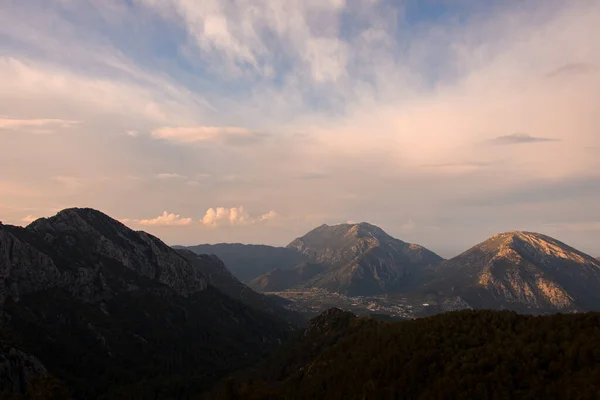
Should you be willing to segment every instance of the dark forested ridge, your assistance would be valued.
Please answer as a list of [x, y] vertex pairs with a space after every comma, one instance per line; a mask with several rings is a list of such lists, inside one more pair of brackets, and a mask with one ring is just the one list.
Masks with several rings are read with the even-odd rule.
[[[8, 349], [15, 348], [28, 356], [14, 356], [15, 350], [9, 350], [10, 357], [0, 357], [0, 388], [10, 387], [12, 393], [36, 392], [36, 388], [48, 386], [55, 379], [61, 381], [76, 399], [184, 399], [196, 396], [233, 371], [252, 365], [292, 333], [294, 327], [269, 312], [257, 310], [223, 293], [213, 286], [202, 272], [199, 263], [217, 260], [200, 260], [193, 264], [158, 239], [143, 232], [134, 232], [122, 224], [97, 211], [89, 209], [68, 209], [51, 218], [38, 220], [25, 229], [0, 224], [0, 339]], [[33, 367], [48, 374], [37, 373], [42, 383], [29, 378]]]
[[507, 311], [458, 311], [416, 320], [397, 322], [383, 322], [368, 318], [358, 318], [349, 313], [334, 309], [311, 321], [307, 330], [281, 348], [279, 352], [259, 367], [240, 376], [226, 380], [210, 397], [216, 399], [477, 399], [598, 399], [600, 394], [600, 313], [562, 314], [547, 316], [520, 315]]

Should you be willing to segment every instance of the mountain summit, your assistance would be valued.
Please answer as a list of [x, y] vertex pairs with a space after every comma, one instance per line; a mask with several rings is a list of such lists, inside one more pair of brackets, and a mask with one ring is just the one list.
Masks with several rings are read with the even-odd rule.
[[[4, 350], [0, 350], [0, 388], [12, 388], [16, 375], [33, 376], [33, 372], [47, 370], [50, 375], [66, 383], [75, 398], [185, 398], [184, 393], [202, 393], [220, 377], [255, 362], [293, 331], [290, 323], [276, 317], [276, 305], [233, 279], [220, 261], [212, 257], [196, 257], [190, 261], [155, 237], [144, 232], [136, 232], [99, 211], [81, 208], [62, 210], [55, 217], [38, 219], [26, 228], [0, 224], [0, 341], [10, 354], [3, 356]], [[29, 372], [37, 363], [22, 355], [13, 358], [13, 347], [36, 358], [41, 366]], [[1, 371], [8, 362], [10, 377]]]
[[[310, 263], [310, 273], [307, 273], [307, 263], [290, 272], [274, 271], [254, 280], [253, 283], [263, 287], [281, 287], [281, 282], [285, 282], [289, 286], [305, 285], [351, 295], [367, 295], [383, 293], [397, 289], [421, 267], [441, 262], [442, 258], [422, 246], [406, 243], [390, 236], [379, 227], [364, 222], [358, 224], [322, 225], [290, 243], [287, 247], [296, 250]], [[271, 282], [272, 278], [277, 279], [277, 283]]]
[[473, 308], [506, 308], [521, 311], [591, 310], [600, 308], [600, 262], [593, 258], [555, 239], [539, 233], [517, 231], [498, 234], [475, 246], [464, 253], [439, 265], [435, 280], [426, 286], [429, 292], [437, 292], [447, 296], [458, 296]]

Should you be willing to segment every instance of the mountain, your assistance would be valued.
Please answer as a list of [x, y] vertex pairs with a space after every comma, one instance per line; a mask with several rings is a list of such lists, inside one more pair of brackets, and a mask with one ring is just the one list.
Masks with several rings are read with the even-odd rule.
[[458, 311], [427, 318], [398, 322], [383, 322], [333, 309], [311, 321], [307, 329], [279, 349], [274, 355], [247, 373], [227, 379], [213, 395], [213, 399], [406, 399], [596, 399], [600, 390], [600, 364], [598, 360], [600, 313], [559, 315], [537, 317], [506, 311]]
[[443, 259], [434, 253], [421, 246], [404, 242], [390, 236], [380, 228], [367, 223], [345, 224], [332, 226], [322, 225], [290, 243], [288, 247], [304, 255], [309, 262], [328, 266], [327, 270], [304, 284], [350, 295], [365, 295], [378, 294], [397, 290], [404, 284], [421, 268], [441, 262]]
[[308, 281], [327, 270], [328, 267], [321, 264], [316, 264], [305, 262], [290, 269], [282, 269], [278, 268], [268, 273], [254, 279], [247, 283], [249, 286], [257, 290], [264, 292], [274, 292], [281, 291]]
[[[50, 218], [39, 219], [25, 228], [0, 224], [0, 341], [36, 358], [52, 376], [64, 382], [75, 398], [189, 398], [207, 389], [221, 377], [236, 369], [250, 365], [266, 355], [275, 346], [292, 333], [289, 323], [248, 306], [219, 291], [202, 272], [201, 264], [206, 263], [205, 269], [223, 266], [214, 259], [199, 259], [193, 264], [155, 237], [143, 232], [136, 232], [100, 212], [90, 209], [67, 209]], [[8, 382], [0, 382], [1, 388]]]
[[381, 228], [365, 223], [358, 224], [344, 224], [333, 226], [323, 225], [296, 239], [284, 248], [254, 245], [228, 244], [191, 246], [186, 248], [197, 254], [214, 254], [221, 258], [236, 277], [257, 290], [264, 291], [278, 291], [302, 285], [322, 288], [332, 291], [353, 295], [379, 294], [396, 289], [406, 283], [419, 268], [436, 264], [442, 261], [441, 257], [419, 245], [405, 243], [386, 234]]
[[267, 245], [254, 245], [232, 244], [222, 243], [224, 244], [206, 245], [201, 245], [185, 247], [181, 246], [174, 246], [174, 248], [179, 249], [185, 248], [197, 254], [213, 254], [219, 257], [225, 264], [235, 277], [243, 282], [249, 281], [276, 268], [285, 269], [291, 268], [306, 260], [303, 255], [290, 248], [266, 246]]
[[27, 399], [63, 399], [68, 398], [70, 394], [67, 389], [52, 377], [41, 362], [35, 357], [5, 343], [0, 342], [0, 399], [15, 399], [11, 395], [17, 393], [25, 395]]
[[433, 279], [424, 285], [424, 292], [445, 297], [457, 298], [474, 308], [511, 309], [524, 312], [544, 312], [580, 310], [600, 310], [600, 262], [593, 258], [555, 239], [538, 233], [526, 232], [510, 232], [495, 235], [458, 256], [443, 263], [438, 268]]
[[181, 255], [199, 270], [208, 280], [209, 284], [215, 287], [228, 296], [245, 304], [254, 309], [271, 314], [276, 317], [289, 322], [293, 328], [298, 328], [306, 323], [304, 317], [293, 311], [288, 310], [280, 305], [283, 300], [273, 296], [269, 296], [256, 292], [238, 280], [225, 266], [223, 262], [215, 255], [199, 255], [183, 248], [176, 251]]

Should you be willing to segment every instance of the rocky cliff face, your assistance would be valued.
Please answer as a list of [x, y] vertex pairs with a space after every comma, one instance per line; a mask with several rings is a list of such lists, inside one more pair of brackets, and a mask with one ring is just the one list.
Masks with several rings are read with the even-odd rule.
[[363, 295], [378, 294], [396, 290], [412, 276], [420, 268], [442, 262], [441, 257], [419, 245], [406, 243], [390, 236], [378, 227], [365, 223], [358, 224], [344, 224], [333, 226], [322, 225], [304, 236], [293, 241], [287, 247], [296, 249], [312, 262], [328, 266], [327, 270], [305, 283], [309, 285], [352, 295]]
[[70, 209], [59, 212], [55, 217], [40, 219], [25, 228], [2, 226], [0, 232], [0, 303], [10, 296], [17, 301], [23, 295], [45, 289], [58, 288], [66, 290], [78, 298], [91, 303], [104, 301], [118, 292], [130, 290], [136, 286], [115, 269], [126, 268], [135, 276], [157, 281], [171, 288], [181, 295], [186, 296], [206, 288], [207, 282], [203, 276], [180, 256], [155, 237], [143, 232], [134, 232], [118, 222], [97, 211], [89, 209]]
[[25, 394], [31, 388], [33, 381], [45, 378], [48, 374], [46, 369], [38, 359], [16, 348], [0, 342], [0, 396], [3, 391], [16, 394]]
[[[231, 276], [217, 257], [200, 258], [192, 263], [158, 239], [144, 232], [135, 232], [100, 212], [89, 209], [67, 209], [53, 217], [37, 220], [26, 228], [0, 225], [0, 339], [38, 358], [53, 376], [67, 383], [76, 398], [116, 398], [129, 391], [153, 398], [179, 398], [187, 390], [196, 395], [207, 388], [221, 376], [256, 361], [291, 332], [290, 323], [246, 305], [216, 289], [201, 271], [205, 269], [211, 278]], [[37, 363], [22, 357], [22, 365], [32, 365], [24, 370], [35, 372]], [[21, 385], [27, 374], [11, 379]]]
[[541, 234], [528, 232], [511, 232], [496, 235], [455, 258], [440, 265], [433, 282], [425, 286], [429, 292], [437, 291], [446, 295], [458, 296], [472, 307], [479, 308], [507, 308], [521, 311], [584, 310], [600, 309], [600, 262], [589, 256], [552, 238]]
[[94, 254], [98, 264], [112, 261], [124, 266], [137, 274], [150, 279], [155, 279], [173, 289], [181, 295], [186, 296], [206, 288], [207, 282], [205, 278], [179, 255], [157, 238], [144, 232], [135, 232], [100, 212], [90, 209], [68, 209], [62, 211], [52, 218], [37, 220], [26, 228], [44, 237], [44, 241], [50, 246], [60, 246], [70, 248], [73, 256]]

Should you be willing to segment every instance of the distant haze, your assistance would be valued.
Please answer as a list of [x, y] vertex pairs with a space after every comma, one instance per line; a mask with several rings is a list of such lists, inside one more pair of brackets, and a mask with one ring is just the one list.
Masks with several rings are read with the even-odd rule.
[[0, 221], [23, 225], [67, 207], [93, 207], [118, 218], [133, 229], [149, 231], [171, 244], [234, 242], [285, 245], [320, 224], [369, 221], [398, 239], [422, 245], [448, 258], [498, 232], [521, 230], [545, 233], [594, 256], [600, 255], [600, 51], [600, 1], [395, 1], [205, 0], [59, 1], [35, 0], [5, 2], [0, 19]]

